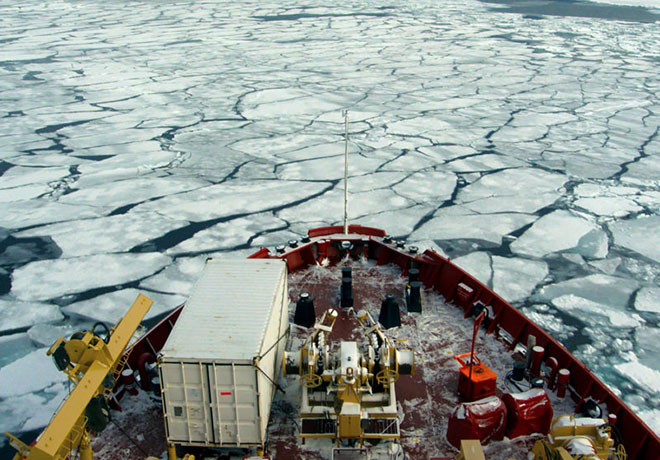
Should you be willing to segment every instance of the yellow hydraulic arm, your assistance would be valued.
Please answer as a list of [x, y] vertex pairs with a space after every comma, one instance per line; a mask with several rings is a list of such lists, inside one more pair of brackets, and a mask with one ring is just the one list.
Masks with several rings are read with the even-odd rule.
[[69, 364], [63, 370], [71, 380], [78, 383], [51, 420], [34, 445], [29, 447], [14, 437], [6, 433], [10, 438], [10, 444], [19, 451], [13, 460], [65, 460], [72, 450], [78, 448], [81, 453], [81, 459], [91, 459], [91, 450], [88, 436], [85, 429], [86, 421], [85, 411], [91, 400], [106, 391], [104, 383], [109, 373], [119, 371], [124, 363], [120, 362], [128, 343], [154, 301], [140, 294], [129, 310], [112, 331], [106, 343], [89, 331], [67, 342], [61, 337], [48, 352], [52, 354], [62, 343], [75, 365]]

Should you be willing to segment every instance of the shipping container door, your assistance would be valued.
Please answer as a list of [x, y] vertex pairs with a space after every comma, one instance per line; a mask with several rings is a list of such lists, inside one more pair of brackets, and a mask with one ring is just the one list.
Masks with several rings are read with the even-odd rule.
[[213, 432], [210, 418], [208, 384], [205, 366], [198, 363], [185, 363], [181, 362], [167, 363], [160, 364], [161, 379], [163, 390], [164, 406], [167, 429], [168, 440], [183, 443], [187, 442], [208, 444], [213, 442], [212, 436]]
[[233, 364], [216, 364], [208, 365], [208, 370], [211, 392], [211, 401], [215, 430], [216, 443], [223, 445], [256, 445], [262, 443], [259, 427], [258, 398], [256, 370], [252, 365], [241, 365]]

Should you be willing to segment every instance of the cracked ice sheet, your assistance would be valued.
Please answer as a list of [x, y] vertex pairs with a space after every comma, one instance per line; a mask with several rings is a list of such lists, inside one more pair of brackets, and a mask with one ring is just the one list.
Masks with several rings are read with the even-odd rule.
[[[285, 180], [321, 180], [326, 181], [343, 179], [344, 175], [344, 155], [337, 155], [327, 158], [309, 159], [288, 163], [277, 167], [277, 173], [279, 178]], [[370, 156], [354, 155], [350, 158], [348, 168], [350, 178], [360, 174], [370, 173], [378, 168], [385, 161], [381, 158]]]
[[143, 290], [133, 289], [126, 289], [94, 297], [91, 299], [74, 303], [62, 308], [65, 313], [79, 318], [105, 322], [109, 324], [115, 324], [128, 310], [136, 299], [139, 294], [144, 294], [154, 302], [144, 318], [147, 319], [168, 311], [182, 304], [187, 298], [183, 295], [172, 295], [149, 292]]
[[56, 383], [62, 382], [66, 380], [66, 376], [58, 370], [53, 364], [52, 358], [46, 355], [48, 348], [40, 348], [15, 361], [0, 368], [0, 398], [6, 398], [43, 390]]
[[644, 287], [638, 291], [635, 300], [635, 309], [638, 311], [648, 312], [660, 314], [660, 302], [657, 300], [660, 299], [660, 287]]
[[188, 221], [172, 219], [155, 212], [130, 212], [125, 214], [93, 219], [87, 219], [49, 225], [13, 234], [17, 237], [50, 236], [62, 251], [62, 258], [66, 258], [97, 254], [126, 252], [143, 242], [152, 240], [178, 228], [186, 226]]
[[460, 190], [456, 202], [475, 212], [481, 213], [516, 212], [532, 213], [555, 202], [562, 194], [560, 190], [567, 178], [561, 174], [550, 173], [534, 168], [516, 168], [485, 175], [485, 176]]
[[597, 216], [616, 217], [623, 217], [629, 214], [638, 212], [644, 209], [634, 200], [639, 197], [640, 190], [634, 187], [614, 186], [605, 186], [598, 184], [584, 183], [575, 188], [574, 193], [577, 199], [574, 203], [575, 207], [583, 209], [588, 212]]
[[140, 283], [140, 289], [145, 289], [161, 293], [187, 296], [195, 282], [198, 278], [204, 267], [207, 259], [214, 254], [205, 254], [194, 257], [178, 257], [175, 262], [167, 267], [162, 271], [151, 277], [147, 278]]
[[0, 300], [0, 316], [3, 320], [0, 324], [0, 332], [30, 326], [41, 323], [47, 323], [61, 321], [64, 317], [60, 311], [59, 307], [56, 305], [42, 303], [20, 302], [4, 300]]
[[582, 278], [575, 278], [553, 284], [547, 285], [538, 290], [533, 297], [538, 300], [547, 301], [563, 296], [570, 295], [579, 296], [597, 304], [607, 305], [613, 307], [624, 309], [628, 304], [630, 297], [637, 288], [638, 284], [635, 280], [601, 274], [593, 274]]
[[660, 226], [660, 216], [640, 216], [634, 219], [611, 222], [608, 226], [614, 238], [614, 244], [632, 250], [657, 262], [660, 262], [660, 234], [657, 230]]
[[436, 212], [433, 218], [412, 233], [409, 238], [417, 240], [430, 239], [438, 240], [453, 239], [473, 239], [491, 242], [499, 246], [501, 243], [502, 237], [534, 221], [535, 217], [530, 215], [505, 213], [497, 214], [472, 214], [460, 207], [455, 206], [450, 208], [443, 208]]
[[[348, 214], [351, 222], [357, 222], [360, 218], [384, 212], [409, 209], [414, 203], [388, 189], [373, 190], [362, 192], [351, 192], [349, 183]], [[318, 219], [330, 223], [336, 223], [340, 222], [344, 213], [344, 190], [336, 187], [314, 200], [308, 200], [294, 207], [289, 207], [279, 212], [278, 216], [287, 221], [294, 221], [301, 218], [312, 220]]]
[[85, 218], [97, 217], [111, 211], [110, 208], [63, 203], [51, 201], [44, 199], [35, 199], [33, 200], [5, 203], [0, 202], [0, 227], [15, 229]]
[[[60, 197], [59, 202], [74, 205], [83, 205], [105, 207], [115, 209], [125, 205], [140, 203], [160, 197], [174, 195], [208, 186], [208, 182], [194, 178], [173, 176], [161, 177], [137, 177], [137, 172], [133, 171], [130, 178], [123, 180], [115, 180], [118, 178], [105, 177], [101, 183], [85, 186], [78, 184], [81, 188]], [[111, 174], [115, 174], [114, 170], [110, 170]]]
[[69, 167], [32, 167], [14, 166], [2, 175], [0, 181], [0, 190], [5, 189], [10, 189], [22, 186], [39, 184], [46, 185], [51, 182], [58, 181], [66, 177], [71, 175]]
[[13, 188], [0, 189], [0, 202], [13, 202], [33, 199], [51, 192], [54, 190], [48, 185], [27, 185]]
[[492, 279], [493, 275], [491, 258], [489, 254], [485, 252], [472, 252], [470, 254], [452, 259], [453, 263], [468, 273], [487, 286], [492, 287]]
[[[35, 430], [47, 426], [53, 415], [57, 410], [64, 399], [69, 393], [67, 387], [64, 383], [56, 383], [36, 393], [29, 393], [10, 397], [3, 399], [0, 409], [0, 430], [14, 433]], [[48, 358], [50, 367], [54, 367], [50, 358]], [[45, 355], [45, 349], [39, 351]]]
[[[349, 208], [349, 223], [371, 227], [380, 228], [386, 231], [392, 236], [398, 238], [406, 238], [415, 226], [424, 216], [433, 211], [433, 207], [425, 205], [417, 205], [408, 208], [391, 211], [384, 211], [356, 218], [351, 217], [351, 208]], [[434, 244], [428, 246], [442, 255], [442, 251]], [[336, 219], [327, 223], [340, 224], [340, 220]], [[423, 241], [415, 240], [421, 248]], [[310, 226], [300, 225], [304, 228]], [[409, 237], [407, 241], [413, 241]], [[329, 218], [333, 216], [326, 216]]]
[[154, 253], [143, 254], [104, 254], [65, 259], [46, 260], [36, 261], [15, 270], [12, 274], [12, 288], [10, 292], [15, 298], [23, 300], [45, 300], [57, 298], [69, 294], [79, 293], [96, 288], [125, 284], [147, 277], [167, 266], [171, 261], [169, 257]]
[[512, 251], [517, 254], [540, 257], [556, 252], [565, 251], [575, 252], [584, 256], [594, 258], [603, 258], [607, 256], [608, 250], [608, 242], [607, 235], [597, 225], [563, 210], [557, 210], [540, 218], [515, 241], [510, 246]]
[[213, 252], [248, 245], [252, 239], [262, 233], [272, 232], [278, 230], [283, 230], [287, 227], [287, 223], [269, 213], [263, 213], [219, 223], [207, 229], [198, 232], [192, 237], [169, 249], [166, 253], [172, 256], [189, 253]]
[[260, 90], [245, 96], [241, 101], [239, 108], [240, 113], [245, 117], [252, 120], [289, 118], [298, 119], [311, 119], [328, 112], [336, 112], [350, 104], [350, 100], [332, 93], [320, 94], [311, 93], [306, 90], [291, 88]]
[[493, 290], [508, 302], [514, 302], [521, 301], [527, 298], [546, 277], [549, 273], [548, 265], [544, 262], [518, 258], [509, 258], [494, 256], [492, 258], [493, 280]]
[[598, 303], [574, 294], [567, 294], [552, 299], [551, 303], [558, 309], [570, 315], [579, 320], [585, 321], [587, 318], [591, 327], [597, 326], [600, 328], [615, 327], [626, 328], [634, 328], [639, 326], [645, 322], [638, 314], [632, 314], [624, 308]]
[[[260, 180], [241, 182], [227, 182], [202, 188], [194, 191], [168, 196], [161, 199], [139, 205], [133, 210], [158, 212], [173, 218], [184, 218], [193, 222], [205, 221], [238, 214], [253, 213], [279, 207], [284, 207], [295, 201], [308, 201], [311, 195], [317, 194], [330, 185], [326, 183], [277, 181]], [[318, 198], [311, 202], [316, 203]]]

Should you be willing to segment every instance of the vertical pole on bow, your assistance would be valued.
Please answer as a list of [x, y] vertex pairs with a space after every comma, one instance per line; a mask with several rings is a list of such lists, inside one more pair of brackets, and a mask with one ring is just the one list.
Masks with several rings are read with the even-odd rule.
[[348, 110], [343, 110], [342, 115], [344, 116], [345, 128], [345, 153], [344, 158], [345, 162], [344, 169], [344, 234], [348, 234]]

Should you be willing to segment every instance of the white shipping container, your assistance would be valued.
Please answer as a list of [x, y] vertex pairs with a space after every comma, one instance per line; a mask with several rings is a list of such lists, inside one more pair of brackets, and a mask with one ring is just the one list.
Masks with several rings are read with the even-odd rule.
[[175, 444], [226, 447], [263, 446], [272, 402], [286, 341], [284, 337], [288, 331], [288, 295], [286, 262], [278, 259], [209, 259], [186, 304], [159, 356], [159, 369], [167, 440]]

